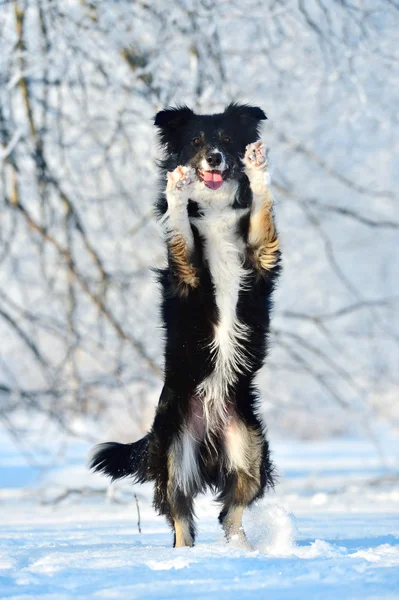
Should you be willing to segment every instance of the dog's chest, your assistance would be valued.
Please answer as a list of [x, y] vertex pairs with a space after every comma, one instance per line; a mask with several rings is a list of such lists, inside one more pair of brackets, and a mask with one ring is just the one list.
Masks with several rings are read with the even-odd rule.
[[210, 272], [213, 284], [216, 304], [218, 309], [218, 327], [229, 329], [233, 327], [234, 323], [239, 292], [245, 277], [245, 271], [243, 267], [244, 251], [244, 243], [237, 231], [237, 224], [239, 216], [238, 211], [231, 209], [218, 212], [212, 212], [201, 219], [196, 220], [196, 225], [204, 241], [204, 253]]
[[241, 216], [239, 212], [229, 208], [218, 213], [212, 212], [203, 219], [197, 221], [196, 225], [204, 240], [204, 253], [211, 274], [218, 313], [218, 319], [214, 327], [214, 335], [209, 347], [210, 354], [214, 362], [213, 370], [209, 376], [201, 382], [197, 389], [199, 396], [203, 399], [204, 413], [207, 429], [213, 429], [225, 422], [228, 416], [227, 402], [230, 386], [236, 381], [238, 374], [246, 368], [246, 359], [244, 347], [248, 332], [246, 325], [237, 318], [237, 305], [240, 289], [245, 286], [246, 272], [243, 265], [245, 247], [243, 241], [238, 234], [237, 227], [238, 220]]

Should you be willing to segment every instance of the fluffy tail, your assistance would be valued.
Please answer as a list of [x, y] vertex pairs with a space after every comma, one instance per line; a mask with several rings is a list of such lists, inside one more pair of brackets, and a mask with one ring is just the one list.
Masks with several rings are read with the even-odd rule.
[[149, 437], [148, 435], [138, 441], [130, 444], [124, 444], [112, 442], [104, 443], [95, 446], [89, 461], [89, 468], [96, 472], [101, 472], [113, 480], [130, 476], [132, 476], [137, 483], [143, 483], [150, 480], [148, 454]]

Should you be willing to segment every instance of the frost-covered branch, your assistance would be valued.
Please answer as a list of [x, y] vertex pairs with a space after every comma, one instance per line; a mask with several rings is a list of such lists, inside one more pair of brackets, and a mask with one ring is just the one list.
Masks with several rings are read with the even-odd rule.
[[[283, 244], [285, 268], [275, 312], [275, 342], [269, 359], [274, 371], [286, 376], [274, 379], [272, 392], [268, 370], [261, 382], [266, 400], [283, 398], [285, 410], [305, 410], [322, 418], [324, 397], [343, 407], [360, 405], [384, 418], [396, 419], [392, 392], [397, 384], [398, 343], [396, 251], [398, 174], [393, 162], [398, 153], [397, 130], [397, 4], [391, 0], [372, 0], [357, 3], [344, 0], [281, 0], [216, 3], [101, 1], [11, 0], [1, 3], [0, 126], [0, 370], [1, 414], [11, 429], [19, 411], [44, 414], [71, 433], [93, 420], [134, 437], [148, 427], [161, 382], [162, 346], [156, 285], [149, 267], [162, 265], [165, 257], [161, 236], [151, 210], [157, 192], [155, 162], [158, 156], [152, 123], [153, 114], [164, 105], [185, 103], [202, 112], [217, 111], [233, 99], [261, 105], [269, 116], [263, 134], [278, 167], [275, 180], [276, 216]], [[299, 391], [297, 382], [305, 374], [307, 384]]]

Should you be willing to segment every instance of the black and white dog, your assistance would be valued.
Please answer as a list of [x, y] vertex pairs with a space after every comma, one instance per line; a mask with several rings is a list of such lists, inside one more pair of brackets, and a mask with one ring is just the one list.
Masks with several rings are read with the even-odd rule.
[[209, 487], [217, 492], [222, 508], [219, 518], [228, 539], [234, 538], [246, 544], [241, 522], [243, 510], [273, 485], [273, 470], [264, 428], [257, 413], [257, 392], [254, 379], [266, 356], [272, 293], [280, 268], [279, 243], [273, 219], [267, 154], [259, 136], [259, 122], [267, 118], [260, 108], [231, 103], [222, 114], [197, 115], [187, 107], [170, 108], [157, 113], [155, 122], [165, 154], [161, 167], [161, 191], [157, 204], [157, 211], [166, 229], [169, 266], [158, 274], [163, 290], [162, 313], [166, 334], [164, 384], [151, 432], [133, 444], [106, 443], [96, 447], [90, 467], [115, 479], [131, 475], [136, 482], [154, 481], [154, 505], [158, 512], [166, 516], [174, 530], [174, 546], [193, 546], [195, 534], [193, 503], [195, 496]]

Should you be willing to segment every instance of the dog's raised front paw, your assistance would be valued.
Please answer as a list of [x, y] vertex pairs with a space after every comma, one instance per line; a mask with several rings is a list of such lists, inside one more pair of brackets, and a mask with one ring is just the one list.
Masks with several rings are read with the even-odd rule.
[[167, 191], [171, 192], [176, 191], [181, 192], [189, 187], [193, 183], [194, 179], [194, 171], [191, 167], [187, 167], [179, 165], [174, 171], [167, 173]]
[[251, 169], [253, 168], [266, 170], [268, 167], [268, 149], [266, 149], [264, 144], [260, 139], [258, 142], [252, 143], [247, 146], [243, 161], [245, 166]]

